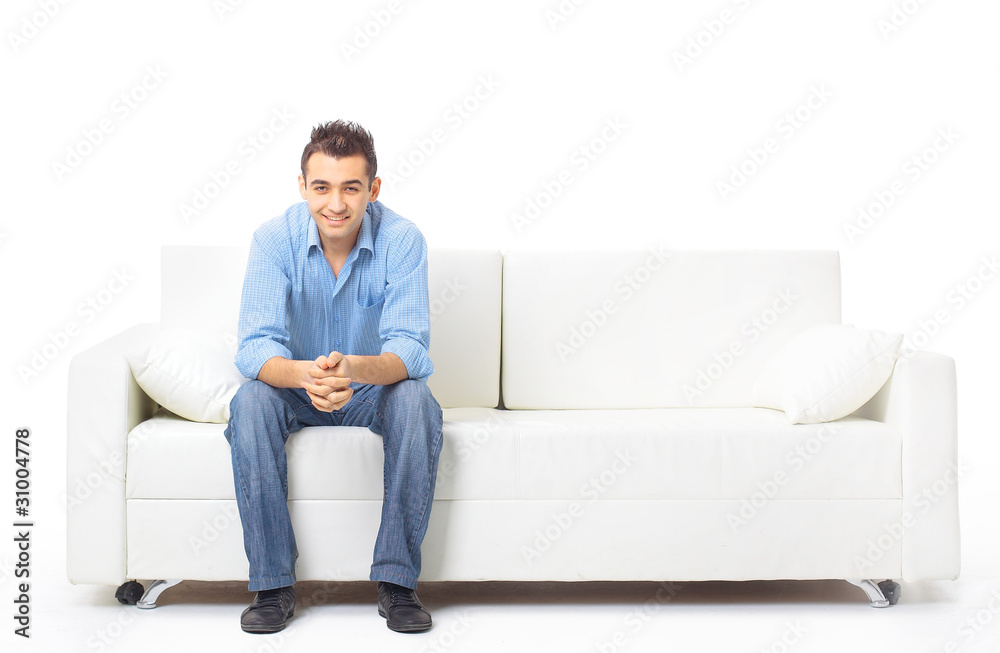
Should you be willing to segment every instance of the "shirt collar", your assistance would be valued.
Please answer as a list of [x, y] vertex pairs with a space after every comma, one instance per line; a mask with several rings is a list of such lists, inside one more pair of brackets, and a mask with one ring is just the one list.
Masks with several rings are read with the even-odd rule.
[[307, 251], [311, 251], [314, 246], [321, 251], [322, 251], [317, 224], [309, 211], [307, 203], [303, 201], [302, 206], [308, 220], [307, 239]]
[[374, 203], [370, 202], [368, 203], [360, 226], [357, 240], [354, 247], [355, 250], [366, 249], [374, 255], [374, 249], [371, 224], [371, 214], [373, 209]]

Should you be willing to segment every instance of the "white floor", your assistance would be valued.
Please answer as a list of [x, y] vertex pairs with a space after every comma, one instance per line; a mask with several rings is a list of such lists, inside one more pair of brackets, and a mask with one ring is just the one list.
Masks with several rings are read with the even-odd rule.
[[623, 651], [765, 651], [774, 653], [849, 650], [943, 652], [1000, 650], [1000, 578], [986, 574], [993, 565], [986, 556], [982, 565], [968, 565], [958, 581], [904, 584], [901, 603], [888, 609], [870, 609], [861, 590], [843, 581], [700, 582], [670, 586], [653, 583], [423, 583], [418, 594], [434, 616], [435, 627], [426, 634], [404, 635], [389, 631], [376, 611], [374, 586], [369, 583], [298, 583], [296, 615], [282, 633], [266, 636], [243, 634], [238, 623], [240, 612], [252, 598], [243, 583], [186, 582], [165, 591], [154, 611], [119, 605], [113, 598], [114, 587], [74, 586], [55, 578], [39, 580], [33, 599], [34, 609], [31, 642], [9, 635], [0, 641], [14, 641], [14, 650], [59, 651], [268, 651], [568, 651], [617, 653]]

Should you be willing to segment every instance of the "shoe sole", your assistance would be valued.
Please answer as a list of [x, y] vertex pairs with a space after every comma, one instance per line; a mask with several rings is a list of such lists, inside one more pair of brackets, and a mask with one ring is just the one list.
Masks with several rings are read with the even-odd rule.
[[387, 628], [396, 632], [407, 633], [415, 633], [424, 632], [431, 629], [433, 623], [408, 625], [407, 626], [395, 627], [389, 623], [388, 619], [384, 611], [379, 607], [378, 612], [380, 616], [386, 619]]
[[269, 634], [279, 632], [285, 629], [286, 624], [282, 624], [279, 626], [249, 626], [241, 625], [242, 630], [245, 632], [255, 634]]

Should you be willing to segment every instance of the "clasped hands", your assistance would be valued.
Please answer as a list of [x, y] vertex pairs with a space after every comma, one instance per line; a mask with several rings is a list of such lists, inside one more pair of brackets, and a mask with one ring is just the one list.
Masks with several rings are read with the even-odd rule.
[[353, 372], [350, 362], [347, 357], [335, 351], [326, 356], [321, 356], [311, 362], [306, 361], [305, 376], [301, 382], [301, 386], [305, 389], [314, 407], [323, 412], [332, 412], [338, 410], [348, 403], [354, 393], [350, 385]]

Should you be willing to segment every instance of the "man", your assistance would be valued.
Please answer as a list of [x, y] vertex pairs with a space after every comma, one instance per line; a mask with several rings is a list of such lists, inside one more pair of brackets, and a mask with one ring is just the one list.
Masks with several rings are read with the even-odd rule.
[[289, 434], [303, 427], [325, 425], [366, 426], [383, 438], [385, 494], [370, 576], [378, 585], [378, 610], [392, 630], [417, 633], [431, 628], [431, 618], [414, 593], [420, 571], [420, 548], [428, 523], [442, 441], [441, 409], [424, 382], [434, 369], [428, 355], [429, 322], [426, 242], [417, 227], [377, 201], [380, 185], [372, 136], [356, 123], [337, 121], [316, 126], [302, 155], [299, 187], [303, 201], [258, 228], [253, 238], [241, 302], [237, 367], [250, 381], [241, 387], [231, 402], [231, 416], [225, 435], [231, 446], [237, 500], [249, 565], [249, 589], [258, 593], [241, 617], [243, 631], [265, 634], [281, 630], [294, 612], [296, 547], [287, 505], [287, 469], [284, 445]]

